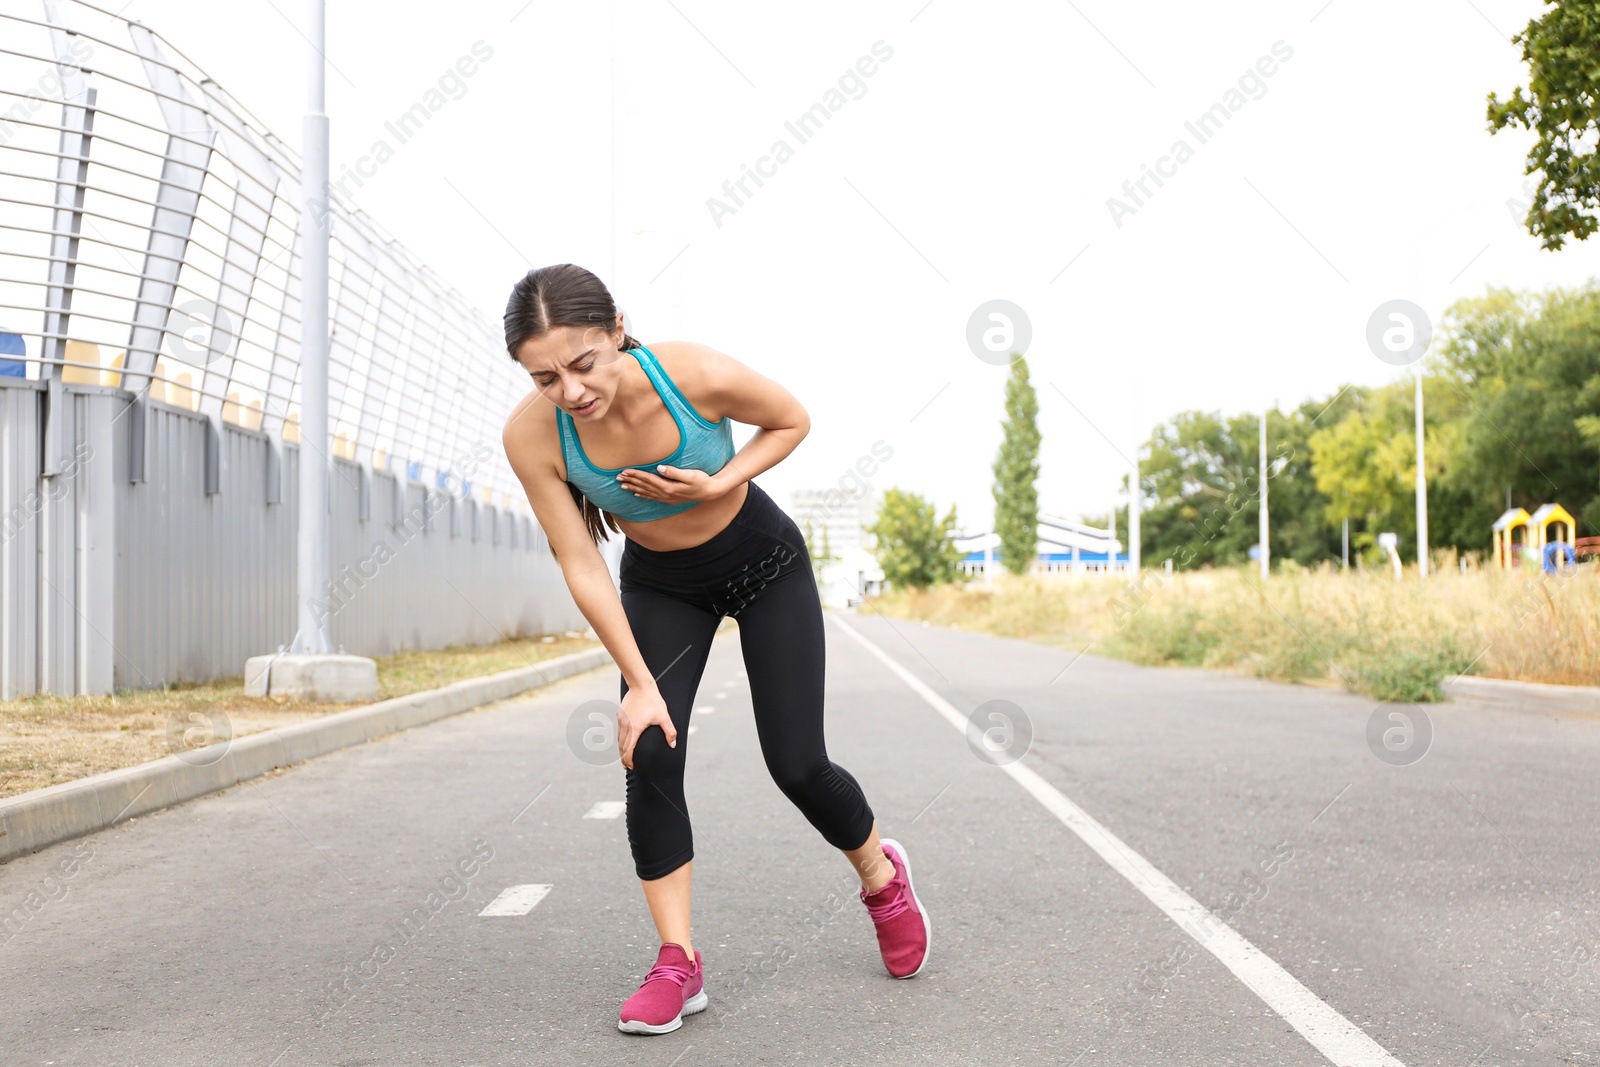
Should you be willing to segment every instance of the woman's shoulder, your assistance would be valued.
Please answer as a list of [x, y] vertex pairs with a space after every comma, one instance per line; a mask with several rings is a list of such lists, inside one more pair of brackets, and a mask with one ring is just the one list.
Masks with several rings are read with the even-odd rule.
[[642, 346], [652, 353], [668, 376], [682, 389], [688, 384], [704, 391], [714, 390], [740, 368], [740, 364], [732, 357], [707, 345], [690, 341], [665, 341]]
[[564, 465], [559, 438], [556, 428], [556, 405], [549, 403], [540, 390], [532, 389], [513, 406], [505, 421], [502, 440], [508, 456], [514, 468], [520, 464], [552, 466], [564, 475]]
[[715, 402], [728, 376], [726, 372], [732, 358], [709, 346], [692, 341], [665, 341], [643, 346], [653, 354], [666, 375], [695, 409], [710, 422], [717, 422], [722, 416]]
[[725, 357], [718, 351], [698, 342], [681, 341], [663, 341], [640, 345], [658, 358], [657, 359], [667, 370], [682, 369], [689, 372], [706, 363]]
[[529, 390], [513, 407], [507, 417], [503, 430], [506, 436], [519, 436], [550, 425], [555, 417], [555, 405], [547, 402], [542, 392], [538, 388]]

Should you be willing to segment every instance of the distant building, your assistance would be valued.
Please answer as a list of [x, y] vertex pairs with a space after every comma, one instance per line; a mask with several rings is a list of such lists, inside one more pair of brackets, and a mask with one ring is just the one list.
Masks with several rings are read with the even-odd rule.
[[868, 546], [871, 538], [863, 529], [875, 520], [877, 509], [877, 494], [869, 492], [852, 495], [838, 488], [822, 490], [797, 490], [792, 495], [791, 517], [809, 540], [809, 547], [816, 570], [820, 596], [824, 606], [846, 607], [866, 593], [875, 592], [881, 585], [883, 574]]
[[[1054, 516], [1040, 515], [1032, 571], [1041, 574], [1103, 572], [1124, 569], [1127, 565], [1127, 554], [1112, 531]], [[998, 569], [999, 537], [992, 531], [960, 534], [952, 542], [966, 554], [959, 563], [962, 574], [972, 577], [981, 577], [990, 563]]]

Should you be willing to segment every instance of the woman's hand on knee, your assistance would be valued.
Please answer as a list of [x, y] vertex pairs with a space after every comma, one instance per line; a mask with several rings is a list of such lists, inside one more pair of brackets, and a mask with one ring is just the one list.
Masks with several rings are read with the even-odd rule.
[[634, 749], [640, 736], [652, 725], [660, 725], [670, 747], [676, 747], [677, 731], [672, 721], [666, 704], [658, 689], [643, 690], [630, 687], [619, 706], [617, 735], [621, 761], [626, 768], [633, 769]]

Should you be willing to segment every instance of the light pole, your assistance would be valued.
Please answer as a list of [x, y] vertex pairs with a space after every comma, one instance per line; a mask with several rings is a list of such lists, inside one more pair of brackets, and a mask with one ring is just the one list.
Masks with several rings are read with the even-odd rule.
[[1420, 363], [1416, 369], [1415, 402], [1416, 495], [1417, 527], [1417, 554], [1420, 579], [1425, 579], [1429, 576], [1427, 506], [1427, 492], [1425, 467], [1423, 390], [1423, 377]]
[[1129, 542], [1128, 559], [1129, 580], [1138, 581], [1141, 564], [1141, 513], [1138, 464], [1136, 456], [1130, 482], [1128, 536]]
[[331, 216], [329, 197], [329, 121], [325, 109], [325, 0], [308, 0], [307, 111], [303, 121], [302, 230], [301, 403], [299, 474], [299, 522], [297, 552], [299, 627], [292, 652], [316, 654], [331, 653], [327, 612], [318, 612], [317, 605], [325, 595], [330, 572], [329, 522], [328, 347], [329, 256]]
[[617, 271], [617, 184], [616, 179], [617, 105], [615, 0], [609, 0], [607, 7], [607, 34], [605, 43], [609, 66], [608, 124], [609, 130], [609, 190], [610, 212], [609, 229], [610, 251], [610, 276], [607, 280], [610, 286], [619, 290], [621, 286]]
[[299, 446], [297, 554], [298, 627], [292, 640], [275, 653], [248, 657], [245, 667], [245, 694], [259, 696], [286, 694], [313, 702], [368, 703], [378, 698], [377, 661], [367, 657], [333, 653], [329, 626], [331, 470], [329, 427], [329, 255], [332, 207], [329, 180], [329, 120], [325, 110], [325, 0], [308, 0], [307, 112], [304, 117], [299, 230], [302, 288], [300, 343], [301, 416]]
[[1267, 452], [1267, 410], [1263, 407], [1260, 420], [1258, 470], [1258, 477], [1260, 492], [1258, 521], [1260, 576], [1264, 583], [1268, 578], [1270, 570], [1269, 531]]
[[1138, 433], [1137, 428], [1137, 418], [1135, 415], [1132, 467], [1130, 475], [1128, 538], [1128, 579], [1137, 583], [1139, 578], [1141, 562], [1141, 500]]
[[[1429, 542], [1426, 513], [1426, 480], [1424, 464], [1422, 369], [1419, 354], [1417, 362], [1416, 401], [1415, 425], [1417, 464], [1416, 486], [1418, 527], [1418, 540], [1417, 545], [1419, 576], [1425, 579], [1429, 574], [1428, 551]], [[1461, 210], [1435, 219], [1434, 225], [1416, 230], [1413, 247], [1413, 292], [1420, 293], [1420, 249], [1424, 235], [1460, 215], [1474, 209], [1473, 204]]]

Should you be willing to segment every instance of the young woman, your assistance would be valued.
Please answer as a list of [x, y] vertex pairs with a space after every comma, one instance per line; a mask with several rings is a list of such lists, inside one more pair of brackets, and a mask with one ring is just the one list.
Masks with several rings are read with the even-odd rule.
[[[714, 632], [724, 615], [736, 617], [763, 759], [777, 785], [827, 841], [852, 861], [888, 973], [909, 979], [926, 963], [930, 922], [913, 890], [904, 846], [879, 836], [873, 813], [855, 777], [827, 757], [824, 742], [824, 629], [819, 594], [801, 531], [752, 479], [791, 453], [810, 430], [807, 412], [785, 388], [720, 352], [688, 341], [644, 346], [628, 336], [610, 293], [593, 273], [568, 263], [533, 270], [515, 285], [504, 318], [508, 353], [529, 374], [535, 387], [515, 406], [504, 427], [503, 444], [578, 606], [622, 671], [617, 736], [625, 783], [627, 832], [637, 874], [662, 943], [655, 963], [618, 1015], [619, 1030], [650, 1034], [670, 1032], [707, 1005], [700, 954], [690, 937], [692, 837], [683, 788], [689, 719]], [[598, 547], [607, 527], [626, 536], [616, 589]], [[734, 455], [730, 419], [760, 427], [750, 441]]]

